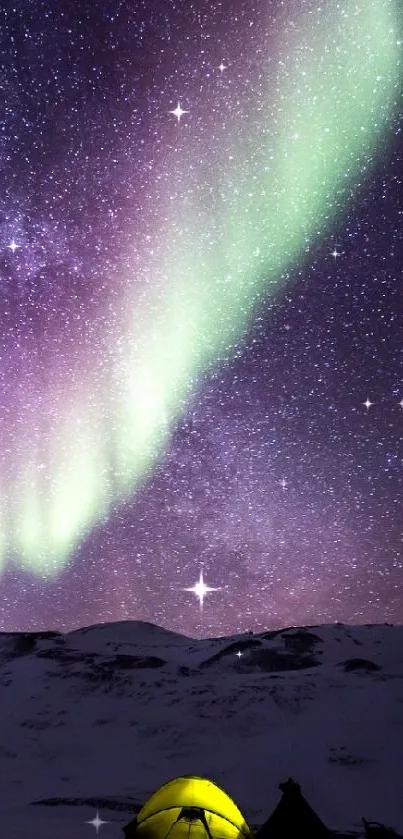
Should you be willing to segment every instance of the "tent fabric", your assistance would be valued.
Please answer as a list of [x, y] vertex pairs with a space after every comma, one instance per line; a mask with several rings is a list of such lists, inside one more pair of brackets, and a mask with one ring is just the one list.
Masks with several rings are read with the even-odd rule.
[[302, 794], [300, 785], [289, 778], [287, 782], [280, 783], [279, 788], [282, 792], [282, 798], [271, 815], [256, 834], [256, 839], [283, 839], [288, 836], [297, 837], [306, 836], [312, 839], [324, 839], [331, 836], [330, 832], [306, 800]]
[[208, 779], [197, 776], [183, 776], [171, 780], [154, 792], [134, 819], [124, 829], [126, 839], [136, 836], [136, 839], [188, 839], [253, 839], [253, 834], [235, 803], [220, 787]]

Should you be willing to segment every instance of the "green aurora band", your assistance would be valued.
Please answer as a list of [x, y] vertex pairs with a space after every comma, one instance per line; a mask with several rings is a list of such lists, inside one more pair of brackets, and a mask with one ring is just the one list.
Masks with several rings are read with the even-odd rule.
[[77, 360], [77, 378], [52, 382], [52, 399], [64, 421], [51, 431], [46, 445], [48, 477], [43, 475], [42, 457], [32, 440], [21, 457], [19, 469], [5, 498], [0, 533], [0, 556], [11, 556], [38, 577], [53, 578], [64, 568], [85, 534], [108, 517], [115, 506], [129, 500], [144, 482], [163, 453], [173, 428], [204, 372], [230, 357], [235, 345], [247, 334], [260, 304], [283, 289], [287, 272], [317, 238], [330, 229], [365, 172], [365, 161], [374, 156], [392, 125], [401, 81], [398, 0], [348, 0], [342, 3], [326, 3], [326, 12], [307, 13], [287, 35], [275, 81], [277, 99], [273, 101], [273, 70], [268, 71], [266, 112], [259, 110], [260, 128], [255, 121], [253, 96], [248, 104], [251, 114], [249, 151], [234, 129], [232, 153], [219, 168], [218, 193], [212, 212], [185, 201], [171, 204], [160, 248], [160, 265], [142, 300], [127, 283], [126, 320], [119, 328], [105, 358]]

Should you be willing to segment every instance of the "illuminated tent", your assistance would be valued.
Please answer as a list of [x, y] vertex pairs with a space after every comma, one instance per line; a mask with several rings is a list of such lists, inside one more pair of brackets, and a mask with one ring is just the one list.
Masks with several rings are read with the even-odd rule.
[[123, 828], [126, 839], [179, 839], [232, 839], [253, 839], [253, 835], [239, 809], [228, 795], [219, 787], [210, 780], [193, 775], [176, 778], [168, 782], [154, 792], [134, 819]]

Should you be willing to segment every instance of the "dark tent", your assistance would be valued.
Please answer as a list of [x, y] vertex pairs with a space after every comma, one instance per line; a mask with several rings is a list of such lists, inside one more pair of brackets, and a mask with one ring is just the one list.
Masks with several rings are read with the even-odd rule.
[[309, 837], [309, 839], [326, 839], [332, 835], [315, 812], [308, 803], [302, 794], [300, 785], [289, 778], [287, 782], [279, 783], [279, 788], [282, 792], [282, 798], [271, 815], [256, 834], [256, 839], [283, 839], [303, 837]]

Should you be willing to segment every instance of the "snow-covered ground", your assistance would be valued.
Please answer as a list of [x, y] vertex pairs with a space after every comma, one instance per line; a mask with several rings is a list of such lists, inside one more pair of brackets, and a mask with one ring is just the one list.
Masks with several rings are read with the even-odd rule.
[[361, 816], [383, 822], [403, 833], [403, 626], [321, 626], [203, 640], [189, 639], [150, 624], [131, 621], [96, 626], [67, 633], [0, 633], [1, 766], [0, 830], [9, 839], [21, 839], [29, 834], [32, 839], [90, 839], [97, 834], [90, 823], [97, 811], [105, 823], [98, 832], [101, 839], [122, 838], [121, 828], [155, 788], [175, 776], [188, 773], [206, 776], [220, 784], [234, 799], [253, 828], [265, 821], [280, 799], [279, 783], [291, 776], [301, 784], [304, 795], [330, 829], [362, 831]]

